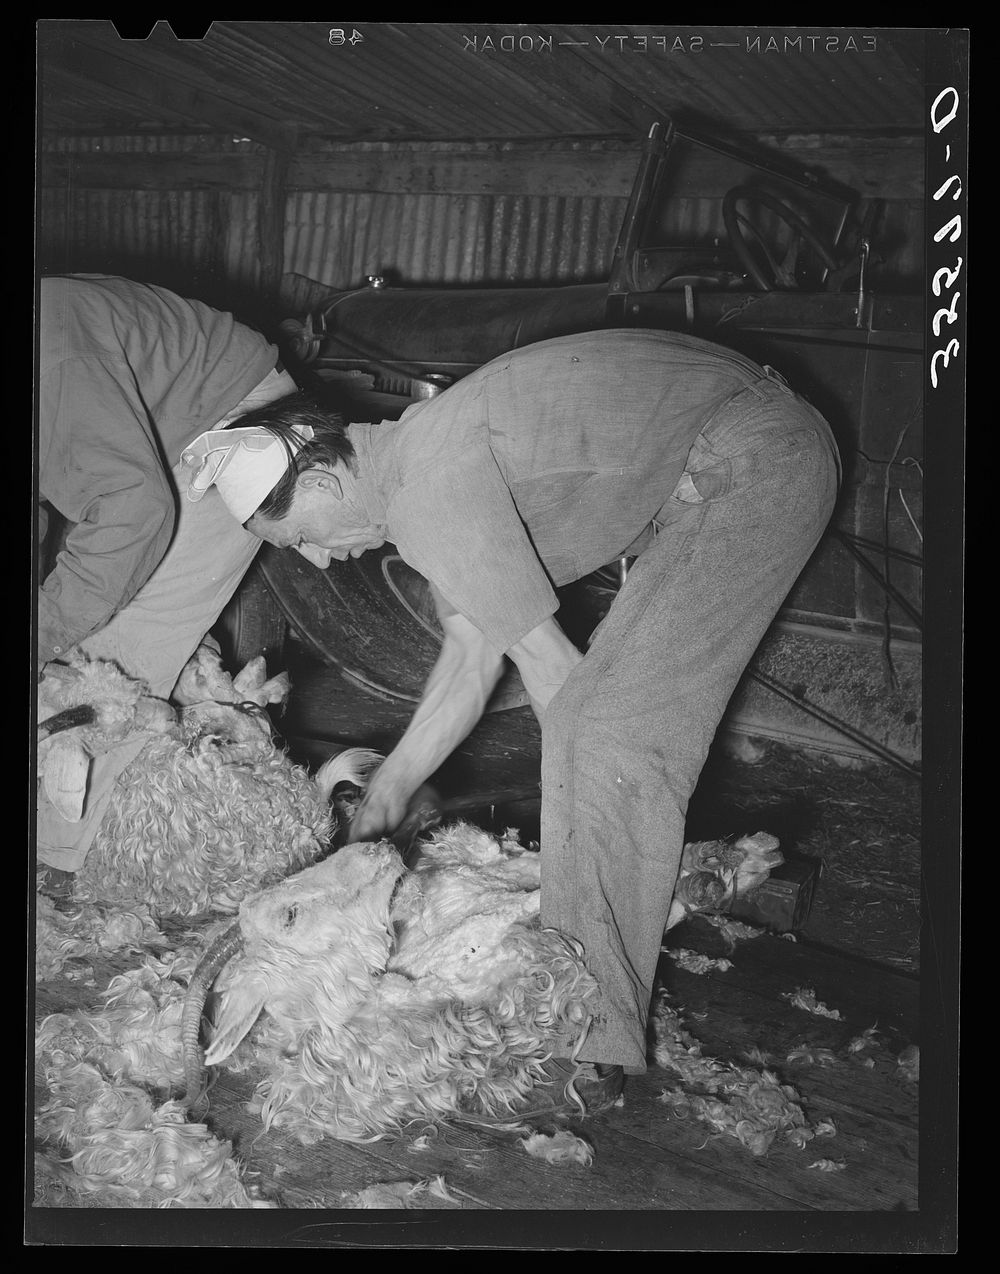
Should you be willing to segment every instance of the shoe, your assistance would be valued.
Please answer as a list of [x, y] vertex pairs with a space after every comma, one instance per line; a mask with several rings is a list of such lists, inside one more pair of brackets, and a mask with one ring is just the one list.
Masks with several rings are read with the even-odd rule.
[[509, 1123], [562, 1114], [571, 1114], [581, 1118], [594, 1116], [608, 1109], [616, 1103], [624, 1088], [624, 1072], [621, 1066], [572, 1061], [566, 1058], [552, 1058], [543, 1067], [546, 1077], [518, 1104], [503, 1122]]
[[567, 1058], [553, 1058], [543, 1066], [547, 1079], [524, 1098], [527, 1109], [516, 1112], [524, 1119], [560, 1113], [574, 1114], [580, 1117], [590, 1117], [605, 1111], [615, 1104], [624, 1089], [624, 1074], [622, 1066], [583, 1062], [575, 1062]]

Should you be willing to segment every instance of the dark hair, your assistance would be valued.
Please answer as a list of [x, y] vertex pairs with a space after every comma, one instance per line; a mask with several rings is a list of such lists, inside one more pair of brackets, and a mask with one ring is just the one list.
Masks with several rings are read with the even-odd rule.
[[[274, 519], [284, 517], [291, 508], [298, 474], [319, 464], [335, 467], [339, 462], [351, 467], [355, 455], [353, 446], [347, 434], [345, 419], [340, 413], [325, 407], [313, 396], [302, 390], [250, 411], [232, 420], [228, 428], [262, 427], [273, 433], [284, 445], [290, 460], [289, 467], [255, 512]], [[303, 445], [293, 431], [294, 426], [308, 425], [314, 430], [313, 438]]]

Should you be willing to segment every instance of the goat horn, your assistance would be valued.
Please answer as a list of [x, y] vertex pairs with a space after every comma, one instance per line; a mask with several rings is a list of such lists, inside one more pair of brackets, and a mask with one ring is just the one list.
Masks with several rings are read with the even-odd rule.
[[204, 1005], [211, 987], [222, 968], [243, 947], [243, 937], [238, 920], [215, 939], [203, 955], [190, 981], [185, 998], [182, 1015], [181, 1034], [186, 1089], [183, 1103], [190, 1110], [202, 1110], [207, 1106], [203, 1054], [199, 1037]]
[[38, 725], [38, 734], [40, 740], [57, 733], [81, 726], [93, 724], [97, 718], [97, 713], [94, 705], [83, 704], [67, 708], [47, 718]]

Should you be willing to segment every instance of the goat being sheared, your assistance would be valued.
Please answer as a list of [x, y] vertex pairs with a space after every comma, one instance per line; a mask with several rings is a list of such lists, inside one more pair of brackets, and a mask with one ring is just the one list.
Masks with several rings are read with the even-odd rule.
[[502, 842], [472, 826], [457, 823], [425, 841], [412, 871], [389, 842], [351, 844], [324, 861], [242, 903], [239, 922], [208, 951], [189, 988], [183, 1027], [187, 1099], [196, 1109], [203, 1101], [204, 1075], [198, 1038], [205, 998], [214, 984], [220, 1002], [205, 1063], [212, 1065], [228, 1060], [262, 1015], [260, 1026], [234, 1060], [238, 1068], [262, 1063], [268, 1072], [256, 1088], [264, 1125], [289, 1127], [305, 1141], [327, 1134], [346, 1140], [368, 1140], [418, 1118], [437, 1120], [459, 1117], [517, 1120], [516, 1105], [544, 1076], [541, 1065], [553, 1054], [569, 1055], [584, 1037], [596, 990], [577, 943], [539, 925], [539, 855], [508, 838]]
[[[234, 679], [224, 672], [219, 655], [202, 645], [184, 670], [174, 693], [175, 706], [153, 698], [111, 664], [81, 659], [68, 668], [48, 669], [40, 689], [39, 776], [46, 793], [66, 819], [79, 820], [84, 807], [90, 759], [125, 739], [138, 739], [137, 753], [114, 783], [98, 831], [71, 889], [74, 901], [147, 905], [156, 914], [190, 916], [209, 909], [234, 911], [244, 897], [311, 862], [328, 850], [331, 831], [331, 762], [313, 778], [274, 745], [265, 705], [282, 701], [289, 691], [287, 674], [267, 680], [263, 658], [254, 659]], [[354, 749], [360, 768], [352, 781], [360, 782], [376, 755]]]

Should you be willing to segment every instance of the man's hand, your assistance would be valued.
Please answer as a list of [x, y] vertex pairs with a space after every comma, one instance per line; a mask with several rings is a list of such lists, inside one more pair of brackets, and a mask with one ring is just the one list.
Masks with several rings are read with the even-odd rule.
[[379, 785], [377, 773], [349, 826], [346, 843], [377, 840], [391, 835], [401, 823], [406, 815], [408, 802], [412, 792], [390, 782]]
[[400, 816], [397, 800], [391, 799], [383, 802], [381, 798], [369, 805], [367, 797], [361, 804], [348, 830], [346, 843], [375, 840], [386, 837], [392, 840], [401, 853], [405, 853], [420, 834], [440, 822], [442, 813], [440, 796], [430, 784], [422, 783], [407, 800]]

